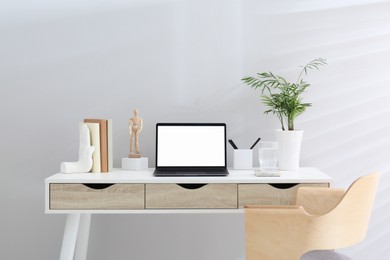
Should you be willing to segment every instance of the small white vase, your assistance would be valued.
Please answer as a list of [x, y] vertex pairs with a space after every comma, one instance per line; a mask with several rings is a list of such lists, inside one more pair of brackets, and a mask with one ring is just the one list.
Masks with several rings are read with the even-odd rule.
[[295, 171], [299, 169], [300, 153], [302, 138], [303, 134], [303, 130], [296, 130], [290, 131], [276, 130], [276, 139], [279, 144], [278, 159], [279, 169], [287, 171]]

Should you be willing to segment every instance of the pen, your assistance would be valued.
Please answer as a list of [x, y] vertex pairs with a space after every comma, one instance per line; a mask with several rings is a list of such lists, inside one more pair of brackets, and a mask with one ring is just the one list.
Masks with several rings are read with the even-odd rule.
[[250, 148], [251, 149], [253, 149], [260, 140], [262, 138], [258, 138], [255, 142]]
[[238, 149], [234, 142], [230, 139], [228, 141], [234, 149]]

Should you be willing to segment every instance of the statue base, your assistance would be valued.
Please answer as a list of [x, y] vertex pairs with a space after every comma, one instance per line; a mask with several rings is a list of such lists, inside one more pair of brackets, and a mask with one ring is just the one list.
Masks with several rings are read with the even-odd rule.
[[148, 158], [146, 157], [143, 157], [139, 158], [122, 158], [122, 169], [129, 170], [137, 171], [138, 170], [144, 170], [148, 169]]
[[141, 158], [141, 154], [130, 154], [129, 153], [128, 158]]

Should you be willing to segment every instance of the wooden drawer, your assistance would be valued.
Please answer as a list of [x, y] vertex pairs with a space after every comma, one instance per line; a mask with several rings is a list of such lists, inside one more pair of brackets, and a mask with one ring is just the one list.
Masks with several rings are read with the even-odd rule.
[[299, 187], [329, 187], [328, 183], [311, 183], [309, 184], [239, 184], [238, 189], [239, 206], [241, 209], [245, 205], [291, 205], [295, 204], [296, 198], [296, 192]]
[[211, 208], [216, 209], [230, 209], [237, 208], [237, 184], [162, 184], [146, 184], [146, 209], [207, 209]]
[[109, 209], [113, 210], [118, 209], [118, 210], [131, 209], [144, 209], [144, 184], [55, 184], [51, 183], [49, 189], [50, 203], [49, 207], [54, 210], [77, 209], [87, 209], [104, 210]]

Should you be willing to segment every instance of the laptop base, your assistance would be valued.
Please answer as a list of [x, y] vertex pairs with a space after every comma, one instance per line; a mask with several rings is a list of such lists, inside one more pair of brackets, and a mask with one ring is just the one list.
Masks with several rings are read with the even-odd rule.
[[153, 174], [154, 176], [163, 177], [172, 177], [181, 176], [181, 177], [185, 176], [189, 177], [190, 176], [203, 176], [201, 177], [208, 176], [219, 176], [224, 177], [222, 176], [227, 176], [229, 173], [227, 169], [201, 169], [185, 168], [181, 169], [171, 168], [166, 168], [160, 169], [162, 168], [158, 169], [155, 169], [154, 173]]

